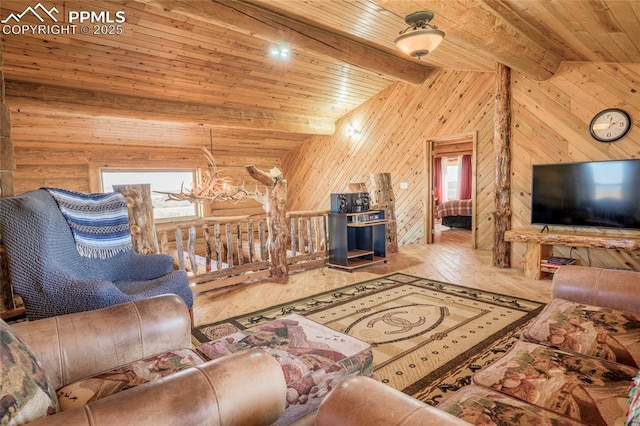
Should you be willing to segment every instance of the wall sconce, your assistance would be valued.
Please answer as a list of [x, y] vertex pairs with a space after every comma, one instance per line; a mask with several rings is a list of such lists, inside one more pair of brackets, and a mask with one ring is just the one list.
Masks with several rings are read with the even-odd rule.
[[347, 129], [347, 135], [349, 136], [353, 136], [359, 133], [359, 130], [352, 126], [349, 126]]
[[434, 15], [432, 11], [421, 11], [410, 14], [405, 19], [405, 23], [410, 26], [401, 32], [394, 42], [398, 49], [411, 56], [419, 59], [431, 52], [439, 45], [444, 38], [445, 34], [429, 23]]

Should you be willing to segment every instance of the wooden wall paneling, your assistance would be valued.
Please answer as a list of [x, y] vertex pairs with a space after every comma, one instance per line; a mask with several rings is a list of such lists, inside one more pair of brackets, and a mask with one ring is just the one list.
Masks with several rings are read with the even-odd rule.
[[[408, 137], [419, 139], [419, 131], [414, 127], [404, 126], [404, 114], [390, 114], [388, 126], [384, 127], [377, 126], [371, 131], [372, 137], [377, 143], [372, 148], [372, 155], [368, 161], [370, 163], [360, 165], [358, 172], [366, 177], [368, 173], [387, 173], [390, 168], [402, 169], [401, 173], [393, 175], [391, 181], [395, 187], [397, 210], [409, 203], [415, 203], [410, 198], [402, 197], [398, 189], [400, 181], [407, 181], [408, 185], [415, 187], [413, 182], [409, 183], [406, 177], [411, 173], [404, 166], [412, 163], [408, 160], [421, 154], [421, 145], [408, 146], [406, 151], [393, 149]], [[401, 226], [410, 219], [405, 216], [396, 216], [396, 226]], [[379, 113], [385, 114], [384, 108], [379, 112], [375, 112], [374, 117], [379, 121]], [[399, 102], [404, 102], [408, 109], [412, 108], [411, 102], [407, 103], [405, 98]], [[344, 171], [348, 173], [348, 168]]]
[[[640, 114], [640, 101], [637, 95], [637, 83], [640, 79], [640, 64], [577, 63], [563, 65], [555, 77], [545, 82], [534, 82], [517, 73], [514, 75], [512, 87], [513, 107], [513, 167], [512, 192], [513, 228], [530, 228], [531, 165], [536, 164], [567, 162], [590, 161], [631, 158], [640, 158], [640, 130], [637, 125]], [[634, 117], [634, 126], [625, 139], [611, 144], [599, 143], [590, 137], [587, 126], [594, 114], [603, 109], [614, 106], [622, 107]], [[569, 247], [554, 247], [554, 255], [577, 257], [582, 265], [639, 269], [640, 253], [581, 248], [573, 250]], [[512, 266], [522, 268], [525, 251], [524, 244], [512, 244]], [[588, 229], [589, 233], [598, 232], [608, 235], [639, 236], [640, 231], [622, 230], [607, 230], [603, 228], [598, 230]], [[574, 232], [588, 232], [584, 229], [553, 226], [554, 230]]]
[[[326, 149], [325, 140], [331, 137], [311, 136], [304, 145], [304, 149], [299, 148], [286, 155], [290, 166], [283, 160], [283, 171], [289, 183], [289, 210], [309, 210], [325, 208], [329, 205], [329, 192], [344, 192], [348, 187], [348, 181], [364, 180], [355, 173], [350, 173], [347, 184], [341, 184], [337, 175], [344, 172], [344, 164], [347, 160], [349, 147], [354, 144], [362, 143], [367, 139], [360, 134], [353, 135], [356, 137], [347, 138], [346, 131], [346, 124], [338, 124], [334, 138], [344, 137], [344, 144], [333, 149]], [[314, 182], [315, 192], [318, 194], [314, 197], [309, 197], [306, 191], [309, 190], [308, 182]], [[320, 178], [323, 172], [329, 173], [330, 178]], [[351, 121], [348, 115], [342, 120], [346, 122]], [[325, 170], [328, 165], [332, 166]], [[295, 166], [301, 164], [300, 168]]]
[[[416, 169], [415, 176], [419, 177], [411, 187], [409, 192], [401, 190], [401, 194], [408, 193], [403, 197], [399, 197], [399, 206], [405, 213], [400, 224], [406, 232], [400, 240], [404, 243], [426, 240], [425, 229], [424, 223], [425, 211], [425, 200], [428, 188], [424, 186], [424, 181], [423, 177], [425, 172], [422, 167], [422, 163], [425, 153], [425, 135], [432, 136], [432, 130], [428, 130], [423, 127], [419, 127], [420, 132], [419, 143], [408, 145], [423, 148], [417, 153], [415, 158], [405, 153], [405, 161], [411, 162]], [[414, 97], [418, 102], [414, 113], [425, 124], [429, 123], [429, 118], [434, 116], [437, 120], [436, 125], [442, 125], [439, 134], [446, 134], [449, 130], [448, 124], [456, 123], [466, 115], [465, 107], [458, 103], [460, 98], [467, 95], [467, 85], [462, 84], [462, 89], [456, 85], [454, 79], [442, 76], [431, 85], [441, 89], [433, 100], [428, 101], [428, 107], [424, 108], [425, 100], [421, 97]], [[415, 202], [414, 194], [419, 191], [422, 198], [420, 203]], [[436, 110], [431, 110], [432, 104], [443, 112], [439, 115]], [[468, 81], [466, 76], [458, 81]], [[449, 116], [455, 116], [457, 120], [451, 120]], [[412, 139], [412, 136], [408, 136], [407, 141]], [[450, 91], [451, 97], [445, 95]], [[457, 133], [457, 129], [450, 130]]]
[[[126, 118], [68, 114], [65, 110], [53, 110], [49, 111], [24, 109], [14, 105], [12, 115], [16, 146], [16, 158], [17, 194], [44, 186], [59, 187], [84, 192], [101, 192], [100, 177], [100, 168], [176, 169], [187, 168], [206, 168], [207, 164], [201, 147], [209, 145], [209, 132], [201, 126]], [[238, 153], [218, 152], [217, 147], [224, 144], [214, 141], [214, 154], [219, 168], [235, 182], [254, 186], [255, 182], [247, 173], [245, 166], [249, 163], [268, 170], [273, 167], [279, 167], [280, 161], [277, 154], [269, 155], [266, 150], [260, 152], [250, 149]], [[239, 211], [262, 212], [262, 208], [256, 201], [234, 204], [228, 203], [205, 206], [204, 215], [235, 215]], [[20, 105], [20, 99], [13, 99]]]
[[[589, 64], [585, 63], [577, 67], [563, 67], [562, 72], [558, 77], [556, 84], [564, 87], [571, 88], [571, 93], [575, 96], [572, 100], [572, 112], [585, 121], [587, 125], [585, 130], [588, 138], [588, 123], [597, 112], [614, 105], [632, 110], [640, 109], [640, 101], [634, 93], [638, 92], [637, 82], [640, 78], [640, 74], [635, 64]], [[628, 134], [626, 138], [614, 144], [603, 144], [613, 153], [620, 149], [623, 156], [632, 156], [638, 154], [637, 145], [640, 141], [640, 136], [636, 131]], [[619, 78], [611, 78], [612, 75], [619, 76]], [[637, 114], [634, 118], [638, 122]]]
[[[447, 71], [439, 71], [430, 75], [425, 83], [419, 86], [398, 83], [381, 92], [338, 122], [334, 136], [312, 136], [303, 145], [285, 156], [282, 161], [284, 170], [290, 184], [290, 208], [297, 210], [327, 208], [329, 192], [338, 192], [348, 188], [348, 182], [367, 180], [370, 173], [383, 172], [391, 174], [395, 193], [399, 244], [403, 245], [424, 240], [424, 211], [425, 193], [423, 164], [424, 158], [424, 144], [427, 137], [480, 130], [478, 138], [484, 138], [483, 145], [490, 141], [492, 130], [490, 109], [492, 104], [493, 76], [489, 73], [474, 73]], [[343, 129], [353, 122], [360, 132], [349, 139]], [[399, 189], [400, 182], [408, 182], [408, 190]], [[353, 145], [362, 140], [366, 140], [366, 145]]]
[[[216, 154], [217, 146], [226, 146], [223, 134], [214, 151], [218, 164], [240, 181], [249, 181], [242, 169], [253, 161], [262, 170], [281, 164], [290, 185], [290, 207], [298, 210], [327, 208], [329, 193], [346, 190], [350, 181], [367, 179], [371, 172], [388, 172], [392, 174], [398, 213], [399, 244], [406, 244], [424, 239], [423, 218], [424, 188], [422, 166], [423, 148], [421, 143], [427, 135], [454, 134], [469, 130], [478, 131], [476, 175], [477, 221], [477, 246], [486, 250], [492, 247], [493, 161], [491, 111], [493, 75], [486, 73], [443, 72], [436, 73], [421, 87], [397, 84], [382, 92], [338, 122], [336, 134], [329, 136], [313, 136], [281, 160], [275, 155], [262, 159], [248, 153], [229, 155], [221, 148], [221, 154]], [[15, 124], [17, 172], [21, 180], [20, 192], [42, 186], [61, 186], [79, 190], [90, 190], [96, 183], [96, 167], [174, 167], [178, 164], [202, 166], [200, 147], [207, 144], [207, 133], [203, 128], [182, 130], [169, 124], [139, 123], [152, 131], [139, 136], [135, 133], [136, 121], [121, 120], [122, 128], [103, 121], [93, 122], [109, 128], [107, 133], [91, 133], [91, 118], [40, 111], [12, 111]], [[607, 66], [614, 76], [599, 82], [594, 81], [590, 73], [600, 65], [578, 64], [563, 68], [560, 74], [549, 82], [537, 83], [516, 74], [512, 85], [514, 96], [513, 110], [514, 160], [512, 211], [514, 226], [529, 225], [530, 166], [536, 163], [590, 159], [638, 157], [639, 148], [637, 127], [622, 141], [604, 148], [584, 135], [593, 110], [603, 109], [609, 105], [600, 100], [592, 110], [581, 105], [593, 103], [599, 93], [618, 87], [617, 92], [629, 94], [616, 102], [638, 117], [638, 106], [632, 91], [639, 71], [635, 65], [619, 65], [623, 79]], [[579, 253], [580, 257], [601, 264], [638, 264], [636, 255]], [[213, 207], [216, 213], [233, 213], [234, 208], [247, 209], [247, 205], [222, 205]], [[346, 135], [346, 126], [354, 124], [360, 131], [349, 139]], [[144, 140], [148, 147], [128, 145], [127, 138]], [[513, 261], [515, 265], [523, 250], [514, 247]], [[175, 147], [176, 139], [189, 145], [188, 149]], [[400, 182], [408, 182], [408, 190], [399, 189]], [[252, 209], [258, 213], [262, 208], [256, 204]], [[41, 127], [51, 127], [52, 131], [43, 131]], [[39, 127], [39, 119], [48, 125]]]
[[[582, 63], [576, 66], [567, 66], [563, 67], [562, 72], [559, 76], [559, 81], [563, 81], [572, 82], [579, 87], [583, 88], [585, 95], [590, 95], [596, 102], [591, 104], [594, 109], [593, 113], [598, 112], [600, 103], [608, 104], [623, 102], [638, 106], [638, 101], [634, 96], [629, 96], [637, 86], [637, 79], [639, 75], [637, 64], [611, 63]], [[611, 78], [615, 75], [618, 78]]]
[[63, 164], [44, 166], [24, 165], [20, 164], [20, 148], [17, 149], [18, 163], [15, 174], [16, 182], [16, 193], [22, 193], [28, 190], [35, 189], [42, 187], [55, 187], [60, 185], [64, 188], [79, 191], [89, 191], [88, 181], [89, 182], [88, 168], [86, 164], [71, 165]]
[[512, 104], [514, 113], [514, 134], [531, 142], [530, 144], [515, 146], [513, 155], [518, 156], [527, 161], [529, 165], [533, 164], [534, 159], [536, 164], [552, 163], [566, 161], [570, 158], [569, 151], [569, 143], [566, 139], [558, 137], [558, 134], [545, 127], [544, 122], [528, 112], [526, 107], [515, 100]]
[[[549, 92], [544, 90], [544, 86], [536, 85], [532, 85], [524, 79], [520, 79], [518, 83], [512, 85], [514, 96], [520, 102], [524, 104], [529, 112], [533, 113], [534, 117], [538, 119], [536, 130], [539, 131], [544, 128], [548, 131], [559, 135], [568, 140], [574, 151], [571, 156], [577, 160], [577, 156], [578, 150], [585, 160], [599, 157], [604, 159], [603, 151], [606, 147], [599, 146], [592, 144], [578, 144], [577, 142], [585, 140], [588, 136], [588, 132], [580, 131], [581, 126], [585, 130], [585, 123], [572, 114], [564, 107], [556, 102], [554, 96], [548, 96]], [[547, 152], [554, 152], [543, 147], [538, 146], [538, 149], [542, 149]]]
[[[480, 79], [466, 79], [469, 81], [461, 81], [457, 83], [456, 89], [451, 96], [458, 99], [451, 99], [444, 105], [447, 115], [443, 115], [442, 120], [442, 127], [440, 134], [446, 135], [459, 133], [458, 128], [461, 123], [467, 123], [467, 126], [476, 129], [485, 118], [486, 111], [480, 112], [486, 104], [486, 84], [484, 80]], [[461, 86], [466, 88], [466, 90], [460, 89]], [[455, 117], [454, 121], [449, 117]], [[489, 77], [493, 74], [486, 74]]]
[[493, 116], [486, 111], [492, 110], [493, 92], [493, 77], [487, 80], [491, 88], [488, 95], [489, 99], [485, 107], [478, 112], [485, 113], [484, 121], [477, 123], [477, 129], [478, 135], [477, 139], [476, 170], [476, 245], [478, 249], [490, 250], [493, 246], [493, 231], [494, 223], [493, 212], [495, 207], [493, 198], [495, 181], [494, 162], [493, 133]]
[[[340, 167], [335, 175], [335, 179], [342, 182], [352, 180], [365, 180], [369, 178], [369, 174], [375, 172], [386, 172], [390, 164], [396, 161], [393, 157], [394, 152], [392, 146], [398, 143], [399, 134], [393, 135], [386, 133], [390, 129], [397, 129], [398, 118], [396, 114], [389, 113], [389, 125], [387, 129], [381, 129], [375, 126], [375, 124], [379, 117], [375, 111], [369, 111], [359, 120], [354, 120], [360, 129], [359, 133], [347, 139], [343, 150], [340, 150], [336, 153], [339, 158], [337, 158], [338, 164], [343, 164], [347, 167]], [[347, 166], [355, 158], [362, 157], [367, 151], [371, 153], [377, 153], [385, 149], [389, 156], [388, 161], [383, 161], [375, 155], [370, 156], [368, 165], [359, 164], [354, 167]]]

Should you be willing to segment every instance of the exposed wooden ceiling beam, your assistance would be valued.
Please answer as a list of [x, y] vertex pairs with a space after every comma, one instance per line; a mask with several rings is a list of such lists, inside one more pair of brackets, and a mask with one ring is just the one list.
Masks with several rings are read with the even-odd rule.
[[28, 105], [39, 110], [43, 108], [64, 106], [63, 110], [91, 116], [101, 115], [198, 124], [225, 129], [252, 129], [322, 135], [332, 135], [335, 131], [335, 124], [329, 120], [312, 117], [295, 116], [271, 110], [247, 109], [239, 109], [216, 106], [160, 100], [79, 89], [70, 90], [62, 87], [20, 82], [7, 80], [5, 84], [7, 103], [11, 106], [11, 99], [20, 98], [20, 105]]
[[[504, 64], [536, 80], [546, 80], [553, 76], [559, 67], [562, 59], [552, 52], [542, 47], [504, 19], [486, 2], [482, 0], [432, 0], [425, 3], [427, 8], [435, 13], [432, 23], [446, 33], [445, 42], [455, 44], [469, 51], [473, 51], [498, 63]], [[400, 15], [405, 15], [416, 12], [416, 2], [409, 2], [405, 0], [374, 0], [382, 7]]]
[[192, 2], [177, 0], [136, 0], [140, 2], [162, 8], [166, 11], [179, 14], [212, 23], [219, 26], [236, 30], [275, 43], [286, 40], [296, 47], [331, 57], [352, 65], [402, 81], [417, 84], [423, 83], [431, 70], [418, 63], [400, 58], [394, 55], [327, 31], [278, 14], [242, 1], [223, 1], [215, 0]]

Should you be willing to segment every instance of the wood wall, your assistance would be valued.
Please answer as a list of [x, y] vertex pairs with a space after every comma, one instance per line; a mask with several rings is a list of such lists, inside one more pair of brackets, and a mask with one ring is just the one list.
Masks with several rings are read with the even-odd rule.
[[[399, 244], [407, 244], [424, 240], [424, 144], [427, 139], [474, 131], [478, 132], [476, 168], [476, 239], [478, 249], [491, 249], [493, 245], [494, 177], [493, 128], [494, 75], [485, 73], [443, 71], [434, 73], [422, 86], [399, 84], [392, 86], [343, 118], [338, 124], [336, 135], [314, 137], [284, 158], [283, 167], [289, 182], [291, 207], [295, 209], [328, 208], [330, 192], [348, 192], [348, 182], [367, 181], [370, 173], [391, 172], [395, 192]], [[556, 76], [545, 82], [533, 81], [517, 73], [512, 74], [512, 228], [530, 227], [531, 164], [631, 158], [640, 158], [640, 65], [575, 63], [563, 65]], [[613, 144], [602, 144], [590, 138], [588, 126], [591, 119], [598, 111], [615, 106], [625, 108], [634, 118], [634, 128], [625, 139]], [[583, 265], [640, 269], [640, 254], [615, 252], [611, 250], [577, 249], [569, 253], [570, 249], [557, 247], [556, 254], [577, 256]], [[525, 244], [512, 244], [512, 266], [522, 268]], [[348, 137], [345, 130], [351, 125], [360, 132]], [[608, 233], [638, 236], [639, 232], [615, 231]], [[408, 190], [400, 189], [400, 182], [408, 182]]]
[[[640, 64], [588, 63], [563, 64], [553, 78], [543, 82], [533, 81], [517, 73], [512, 73], [512, 195], [512, 228], [530, 228], [531, 184], [531, 166], [535, 164], [640, 158]], [[588, 126], [594, 115], [605, 108], [621, 107], [631, 114], [634, 121], [631, 131], [624, 139], [614, 143], [600, 143], [590, 137]], [[580, 264], [593, 266], [640, 269], [640, 253], [633, 253], [581, 248], [555, 247], [555, 254], [579, 259]], [[512, 265], [522, 266], [524, 259], [525, 243], [512, 244]], [[598, 233], [639, 237], [639, 231], [609, 231], [599, 230]], [[593, 229], [585, 229], [553, 226], [551, 230], [595, 233]]]
[[[396, 213], [398, 232], [399, 245], [425, 241], [425, 147], [429, 139], [477, 131], [479, 152], [476, 167], [478, 173], [476, 197], [480, 200], [477, 221], [478, 248], [491, 249], [491, 227], [493, 203], [485, 200], [487, 195], [493, 195], [493, 158], [492, 154], [494, 77], [492, 73], [449, 71], [433, 72], [424, 84], [417, 86], [404, 83], [396, 83], [341, 119], [333, 136], [314, 136], [283, 159], [283, 168], [289, 183], [289, 202], [292, 210], [329, 208], [329, 193], [348, 192], [349, 182], [368, 182], [371, 173], [391, 173], [396, 202]], [[346, 133], [350, 126], [359, 132], [350, 136]], [[400, 189], [400, 182], [407, 182], [408, 189]]]
[[[47, 112], [32, 110], [21, 102], [21, 98], [8, 96], [12, 114], [12, 138], [15, 149], [15, 163], [14, 182], [16, 194], [42, 187], [57, 187], [84, 192], [101, 192], [100, 168], [179, 169], [207, 168], [207, 164], [201, 146], [209, 147], [209, 132], [196, 125], [177, 123], [71, 114], [62, 109], [52, 109]], [[214, 136], [214, 154], [219, 168], [238, 183], [245, 182], [248, 188], [252, 188], [255, 182], [246, 171], [245, 166], [251, 164], [265, 170], [281, 166], [278, 158], [246, 154], [234, 155], [228, 153], [216, 154], [216, 141]], [[261, 206], [252, 199], [238, 203], [216, 203], [205, 208], [205, 215], [241, 214], [237, 211], [256, 213], [262, 212]]]
[[[289, 185], [289, 210], [327, 209], [331, 192], [347, 192], [349, 182], [368, 182], [371, 173], [391, 173], [395, 193], [399, 245], [424, 241], [426, 174], [430, 172], [425, 164], [425, 147], [428, 140], [477, 131], [476, 164], [476, 218], [475, 241], [479, 249], [488, 250], [493, 248], [494, 174], [493, 129], [494, 73], [438, 71], [432, 73], [424, 84], [417, 86], [406, 83], [396, 83], [373, 97], [338, 121], [333, 136], [314, 136], [282, 158], [253, 156], [249, 153], [216, 155], [217, 163], [238, 181], [253, 182], [243, 167], [252, 163], [265, 171], [275, 166], [282, 168]], [[533, 81], [515, 72], [512, 76], [512, 196], [513, 228], [529, 227], [531, 164], [630, 158], [640, 158], [640, 64], [574, 63], [563, 65], [554, 77], [544, 82]], [[82, 191], [99, 191], [97, 180], [99, 167], [136, 167], [169, 168], [206, 166], [199, 147], [208, 145], [208, 133], [201, 129], [184, 129], [185, 124], [122, 119], [123, 123], [106, 125], [100, 118], [55, 111], [30, 110], [20, 105], [20, 98], [7, 93], [11, 116], [16, 168], [14, 175], [16, 194], [43, 186], [55, 186]], [[588, 123], [599, 110], [614, 106], [625, 108], [634, 119], [633, 129], [624, 140], [611, 144], [598, 143], [589, 136]], [[640, 268], [640, 255], [607, 250], [556, 248], [557, 254], [578, 257], [584, 265]], [[219, 205], [216, 211], [251, 210], [260, 212], [260, 206], [240, 203]], [[524, 255], [524, 243], [512, 244], [512, 266], [522, 267]], [[185, 141], [183, 148], [176, 148], [176, 138], [192, 138], [197, 133], [198, 140]], [[614, 234], [639, 236], [639, 231], [608, 231]], [[348, 136], [348, 127], [355, 128], [358, 133]], [[408, 189], [400, 189], [400, 182], [407, 182]]]
[[0, 48], [0, 196], [9, 196], [13, 195], [13, 171], [15, 167], [13, 152], [13, 146], [11, 138], [11, 114], [10, 109], [6, 101], [6, 95], [4, 73], [2, 68], [4, 57]]

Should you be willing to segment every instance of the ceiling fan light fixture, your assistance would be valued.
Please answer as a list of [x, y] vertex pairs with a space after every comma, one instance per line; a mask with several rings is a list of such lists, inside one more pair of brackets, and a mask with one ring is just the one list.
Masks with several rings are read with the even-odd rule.
[[402, 31], [398, 37], [393, 41], [398, 49], [411, 56], [419, 59], [431, 52], [444, 40], [445, 33], [429, 23], [433, 17], [433, 12], [427, 11], [422, 11], [413, 13], [407, 16], [404, 21], [410, 26]]

